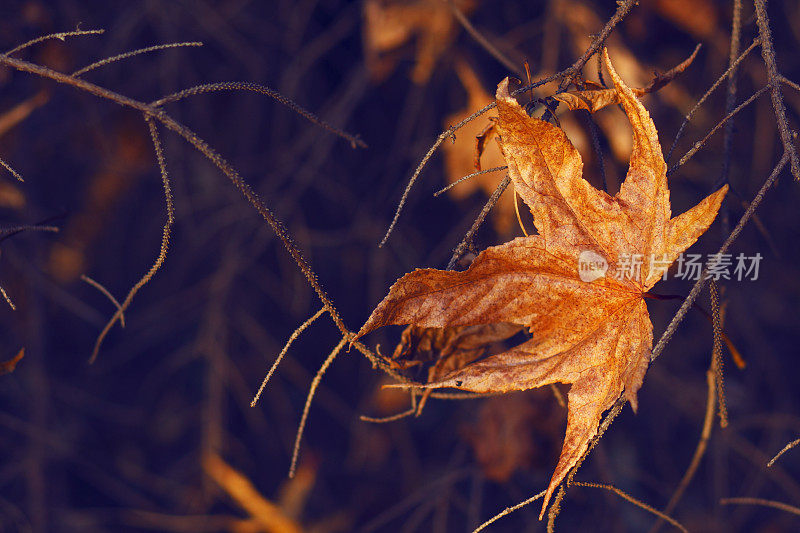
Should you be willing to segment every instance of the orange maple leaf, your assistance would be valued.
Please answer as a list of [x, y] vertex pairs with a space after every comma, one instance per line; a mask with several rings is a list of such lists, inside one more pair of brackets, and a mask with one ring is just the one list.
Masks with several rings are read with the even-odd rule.
[[[644, 297], [676, 258], [702, 235], [716, 216], [728, 186], [723, 187], [680, 216], [672, 218], [665, 164], [654, 123], [631, 89], [621, 81], [604, 50], [604, 60], [633, 131], [633, 148], [627, 177], [615, 197], [598, 190], [582, 178], [582, 158], [561, 129], [528, 115], [508, 93], [508, 78], [497, 86], [498, 130], [508, 170], [517, 192], [531, 209], [539, 235], [518, 238], [480, 253], [465, 272], [417, 269], [398, 280], [361, 329], [358, 337], [384, 325], [397, 324], [442, 328], [506, 322], [528, 327], [532, 338], [509, 350], [470, 364], [425, 387], [432, 388], [453, 387], [476, 392], [502, 392], [535, 388], [552, 383], [569, 383], [567, 428], [561, 454], [544, 498], [540, 519], [555, 489], [578, 462], [597, 431], [601, 416], [623, 393], [635, 412], [638, 392], [649, 363], [653, 338], [652, 327]], [[626, 276], [626, 260], [642, 257], [638, 276]], [[605, 268], [593, 271], [580, 270], [580, 265]]]

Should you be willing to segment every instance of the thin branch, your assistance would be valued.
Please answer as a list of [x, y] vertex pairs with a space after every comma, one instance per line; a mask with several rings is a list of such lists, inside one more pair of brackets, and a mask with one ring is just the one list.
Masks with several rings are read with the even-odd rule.
[[166, 49], [182, 47], [199, 47], [203, 46], [203, 42], [177, 42], [158, 45], [138, 49], [103, 59], [82, 68], [70, 74], [75, 77], [79, 77], [87, 72], [106, 65], [125, 59], [138, 55]]
[[791, 87], [797, 91], [800, 92], [800, 87], [797, 83], [792, 81], [781, 75], [780, 77], [780, 81], [785, 84]]
[[[739, 235], [745, 225], [753, 215], [769, 189], [774, 183], [789, 160], [788, 152], [784, 152], [782, 157], [760, 189], [739, 221], [719, 250], [717, 256], [726, 252]], [[699, 279], [695, 284], [655, 346], [652, 352], [651, 361], [655, 360], [662, 352], [674, 334], [678, 326], [707, 282], [706, 275], [710, 266], [715, 266], [717, 262], [713, 260], [704, 269]]]
[[685, 533], [689, 533], [687, 529], [674, 519], [666, 514], [660, 511], [631, 496], [625, 492], [612, 485], [587, 482], [573, 482], [573, 485], [577, 486], [602, 489], [607, 490], [616, 494], [625, 500], [648, 512], [657, 516]]
[[783, 96], [780, 84], [781, 76], [778, 71], [768, 14], [766, 13], [766, 0], [754, 0], [756, 19], [762, 44], [761, 49], [763, 60], [765, 64], [768, 78], [768, 84], [771, 88], [771, 98], [779, 132], [784, 149], [788, 155], [791, 162], [791, 172], [795, 179], [800, 180], [800, 160], [789, 128]]
[[263, 391], [271, 377], [295, 340], [306, 329], [326, 311], [326, 307], [323, 307], [297, 328], [293, 332], [286, 343], [264, 378], [256, 394], [250, 404], [251, 407], [255, 407]]
[[[282, 243], [328, 311], [334, 323], [344, 335], [353, 335], [343, 322], [335, 307], [319, 282], [316, 275], [309, 265], [284, 226], [249, 185], [225, 159], [193, 131], [173, 118], [161, 109], [136, 100], [79, 78], [55, 71], [46, 67], [0, 54], [1, 64], [73, 87], [93, 95], [139, 111], [152, 118], [180, 136], [202, 154], [224, 174], [270, 226]], [[401, 380], [399, 374], [387, 365], [361, 342], [355, 341], [351, 344], [370, 361], [374, 367], [379, 368], [391, 376]]]
[[24, 182], [24, 180], [20, 174], [15, 170], [5, 161], [1, 158], [0, 159], [0, 166], [4, 167], [7, 171], [13, 175], [18, 181], [23, 182]]
[[311, 122], [336, 135], [348, 141], [353, 148], [359, 147], [367, 149], [367, 144], [357, 135], [353, 135], [329, 124], [301, 106], [273, 89], [259, 84], [247, 82], [221, 82], [195, 86], [169, 95], [150, 103], [151, 107], [160, 107], [167, 103], [176, 102], [187, 97], [213, 92], [230, 91], [240, 90], [253, 92], [269, 96], [280, 103], [288, 107]]
[[365, 415], [360, 415], [359, 419], [364, 422], [379, 424], [388, 423], [410, 417], [416, 414], [417, 410], [417, 406], [414, 406], [405, 411], [403, 411], [394, 415], [390, 415], [385, 417], [372, 417]]
[[478, 533], [501, 518], [516, 511], [521, 508], [543, 497], [546, 491], [541, 491], [541, 492], [522, 502], [514, 506], [505, 509], [493, 517], [482, 524], [471, 533]]
[[703, 147], [710, 137], [714, 135], [718, 131], [731, 119], [742, 110], [749, 105], [768, 90], [771, 86], [767, 85], [757, 91], [733, 110], [729, 114], [713, 127], [703, 139], [695, 143], [689, 151], [672, 167], [667, 172], [668, 176], [672, 174], [692, 157]]
[[39, 231], [56, 233], [60, 231], [59, 227], [55, 226], [32, 224], [21, 225], [4, 227], [0, 227], [0, 235], [20, 233], [26, 231]]
[[47, 225], [50, 223], [64, 217], [64, 213], [49, 217], [39, 222], [32, 224], [26, 224], [5, 228], [6, 231], [0, 230], [0, 243], [17, 235], [25, 231], [37, 231], [56, 232], [60, 231], [60, 227]]
[[437, 197], [446, 192], [455, 186], [473, 177], [484, 174], [504, 170], [508, 168], [507, 166], [500, 166], [482, 170], [464, 176], [436, 192], [432, 196]]
[[[738, 64], [739, 60], [735, 59], [739, 52], [741, 41], [742, 13], [742, 0], [734, 0], [729, 57], [729, 70], [732, 70], [728, 80], [725, 111], [727, 113], [733, 110], [736, 101]], [[729, 173], [733, 143], [734, 124], [732, 120], [726, 126], [724, 134], [723, 149], [723, 167], [716, 185], [715, 189], [729, 182]], [[728, 219], [726, 212], [724, 218], [727, 227]], [[748, 48], [747, 53], [751, 50]]]
[[[384, 417], [370, 417], [362, 414], [359, 418], [362, 421], [379, 424], [392, 422], [415, 415], [419, 416], [418, 408], [421, 412], [422, 406], [420, 403], [419, 409], [417, 403], [417, 394], [415, 389], [410, 389], [411, 406], [408, 410], [392, 415]], [[429, 390], [425, 392], [430, 392]]]
[[[666, 516], [672, 512], [682, 497], [696, 473], [702, 459], [707, 449], [713, 427], [714, 414], [716, 401], [715, 388], [715, 377], [713, 372], [709, 369], [706, 373], [707, 383], [707, 394], [705, 414], [700, 438], [696, 447], [689, 465], [664, 509], [663, 512]], [[648, 533], [657, 533], [664, 520], [660, 518], [653, 526]]]
[[125, 322], [124, 311], [121, 305], [118, 301], [107, 288], [97, 281], [88, 276], [81, 274], [80, 279], [95, 288], [111, 302], [120, 312], [120, 325], [124, 328], [126, 327]]
[[712, 356], [712, 371], [715, 377], [718, 405], [719, 409], [720, 425], [723, 429], [728, 426], [728, 419], [724, 385], [724, 362], [722, 354], [722, 318], [721, 314], [718, 290], [716, 281], [712, 279], [709, 284], [712, 308], [713, 341]]
[[453, 0], [447, 0], [449, 6], [453, 14], [462, 26], [473, 38], [480, 45], [491, 55], [510, 71], [516, 74], [520, 77], [525, 73], [512, 61], [499, 50], [484, 36], [476, 29], [462, 11], [458, 7]]
[[304, 431], [313, 398], [323, 376], [338, 354], [344, 346], [349, 340], [349, 336], [343, 336], [341, 340], [328, 356], [325, 360], [312, 381], [307, 397], [299, 426], [297, 431], [289, 473], [289, 477], [293, 478], [295, 473], [302, 436]]
[[168, 250], [172, 227], [174, 223], [174, 204], [169, 177], [164, 156], [163, 149], [155, 122], [151, 116], [145, 114], [145, 119], [147, 123], [157, 158], [159, 169], [161, 174], [166, 206], [167, 219], [163, 227], [161, 243], [157, 257], [150, 269], [142, 276], [130, 290], [116, 312], [107, 323], [97, 338], [89, 363], [93, 363], [96, 359], [103, 341], [115, 323], [120, 320], [139, 290], [150, 281], [164, 263]]
[[602, 147], [600, 143], [599, 129], [590, 112], [583, 109], [583, 115], [588, 126], [590, 133], [595, 154], [597, 155], [598, 166], [601, 176], [603, 192], [608, 192], [608, 186]]
[[0, 286], [0, 293], [5, 301], [14, 312], [17, 308], [7, 293], [4, 287]]
[[[560, 513], [561, 509], [561, 505], [566, 494], [565, 485], [561, 484], [548, 513], [548, 517], [546, 529], [547, 533], [555, 533], [555, 520]], [[545, 509], [543, 506], [539, 516], [539, 520], [542, 520]]]
[[[737, 57], [723, 74], [719, 77], [690, 110], [685, 116], [667, 153], [666, 161], [670, 160], [679, 140], [681, 139], [686, 128], [696, 112], [705, 102], [710, 95], [718, 88], [725, 79], [729, 79], [729, 91], [730, 89], [730, 81], [734, 76], [738, 66], [761, 41], [757, 37], [743, 53]], [[726, 107], [726, 113], [730, 113], [733, 109], [733, 105], [735, 102], [735, 91], [734, 94], [734, 102], [731, 103], [730, 108]], [[726, 136], [729, 132], [726, 128]], [[728, 95], [730, 98], [730, 91]]]
[[796, 515], [800, 515], [800, 508], [785, 503], [758, 498], [739, 497], [737, 498], [726, 498], [720, 499], [719, 503], [722, 505], [741, 504], [746, 505], [755, 505], [773, 508], [788, 512]]
[[777, 454], [767, 463], [767, 467], [772, 467], [775, 462], [785, 453], [799, 444], [800, 444], [800, 438], [789, 443]]
[[68, 37], [92, 35], [97, 35], [102, 34], [106, 31], [104, 29], [90, 30], [81, 30], [77, 29], [73, 31], [54, 33], [42, 36], [39, 37], [26, 42], [14, 48], [3, 53], [2, 55], [10, 55], [43, 41], [57, 39], [63, 41]]
[[451, 270], [467, 249], [474, 235], [485, 219], [491, 209], [496, 203], [510, 182], [510, 178], [507, 174], [489, 198], [471, 227], [467, 232], [462, 240], [454, 250], [453, 254], [447, 266], [447, 270]]
[[461, 121], [440, 134], [419, 163], [416, 169], [405, 188], [395, 212], [393, 219], [378, 246], [380, 247], [384, 246], [396, 225], [403, 208], [406, 202], [411, 189], [415, 183], [422, 170], [444, 140], [454, 136], [454, 132], [484, 113], [496, 107], [496, 103], [492, 102]]
[[[625, 404], [626, 400], [624, 395], [620, 395], [609, 410], [599, 426], [596, 434], [589, 443], [583, 454], [568, 473], [564, 482], [562, 482], [550, 508], [548, 515], [547, 531], [551, 533], [554, 529], [554, 522], [560, 511], [560, 506], [566, 492], [564, 486], [570, 486], [573, 482], [574, 477], [580, 467], [621, 411]], [[545, 511], [544, 505], [540, 512], [539, 519], [542, 520]]]

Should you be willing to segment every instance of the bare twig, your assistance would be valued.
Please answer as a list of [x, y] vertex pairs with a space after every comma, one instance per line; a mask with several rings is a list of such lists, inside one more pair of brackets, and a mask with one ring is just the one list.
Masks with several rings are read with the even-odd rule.
[[788, 512], [796, 515], [800, 515], [800, 508], [785, 503], [758, 498], [739, 497], [737, 498], [726, 498], [720, 499], [719, 504], [724, 505], [738, 504], [745, 505], [755, 505], [769, 507]]
[[763, 87], [729, 113], [709, 131], [704, 138], [694, 144], [690, 150], [672, 167], [667, 171], [667, 175], [671, 175], [683, 165], [703, 147], [710, 137], [714, 135], [718, 131], [733, 117], [767, 91], [770, 87], [768, 85]]
[[608, 186], [602, 147], [600, 143], [599, 129], [590, 112], [583, 110], [582, 114], [588, 126], [590, 133], [594, 150], [597, 157], [598, 168], [600, 172], [603, 191], [608, 192]]
[[120, 323], [121, 327], [125, 328], [125, 320], [123, 308], [116, 298], [113, 296], [107, 288], [97, 281], [88, 276], [81, 274], [80, 279], [95, 288], [109, 300], [116, 308], [120, 313]]
[[[689, 465], [664, 509], [663, 512], [666, 516], [672, 512], [682, 497], [696, 473], [702, 459], [706, 451], [713, 427], [714, 414], [716, 401], [715, 388], [715, 377], [713, 372], [710, 368], [706, 373], [707, 385], [707, 394], [705, 414], [700, 438], [696, 447]], [[660, 517], [650, 530], [649, 533], [656, 533], [665, 520]]]
[[712, 279], [709, 284], [712, 308], [713, 341], [711, 369], [715, 377], [720, 422], [720, 426], [725, 429], [728, 425], [727, 404], [726, 406], [724, 383], [724, 362], [722, 354], [722, 314], [720, 308], [719, 295], [716, 281]]
[[53, 40], [55, 39], [63, 41], [68, 37], [104, 34], [105, 30], [104, 29], [90, 30], [83, 30], [77, 29], [73, 31], [54, 33], [42, 36], [39, 37], [26, 42], [14, 48], [3, 53], [3, 55], [10, 55], [36, 44], [48, 40]]
[[498, 200], [510, 182], [510, 178], [507, 174], [487, 201], [473, 224], [457, 247], [455, 248], [452, 256], [447, 266], [447, 270], [451, 270], [467, 249], [475, 233], [483, 222], [488, 213]]
[[315, 321], [327, 310], [323, 307], [292, 332], [288, 340], [274, 362], [271, 366], [263, 380], [256, 394], [249, 405], [254, 408], [268, 382], [287, 352], [290, 347], [297, 337]]
[[162, 231], [162, 238], [157, 258], [147, 273], [139, 279], [130, 290], [122, 303], [98, 336], [89, 362], [93, 363], [96, 359], [103, 341], [115, 323], [120, 320], [138, 291], [151, 280], [164, 263], [168, 250], [172, 227], [174, 223], [174, 204], [169, 177], [164, 156], [163, 149], [155, 122], [150, 115], [145, 115], [145, 119], [148, 126], [160, 170], [165, 198], [167, 218]]
[[[316, 275], [308, 263], [284, 226], [262, 200], [227, 161], [192, 130], [177, 121], [161, 109], [115, 92], [82, 79], [52, 70], [46, 67], [0, 54], [1, 64], [73, 87], [93, 95], [139, 111], [152, 118], [176, 133], [188, 142], [218, 168], [234, 185], [250, 204], [257, 211], [273, 230], [326, 308], [334, 323], [343, 335], [354, 335], [345, 325], [335, 307], [319, 282]], [[393, 377], [400, 379], [399, 375], [359, 341], [355, 341], [351, 344], [367, 358], [371, 363]]]
[[625, 500], [648, 512], [657, 516], [662, 520], [666, 521], [678, 529], [679, 529], [685, 533], [689, 533], [687, 529], [674, 519], [665, 513], [658, 510], [631, 496], [620, 489], [611, 485], [587, 482], [573, 482], [572, 484], [576, 486], [605, 489], [616, 494]]
[[[734, 60], [728, 68], [712, 85], [703, 95], [685, 116], [667, 153], [666, 161], [670, 160], [679, 140], [681, 139], [686, 128], [696, 112], [706, 101], [709, 96], [718, 88], [725, 79], [729, 79], [729, 86], [738, 66], [760, 42], [757, 37], [746, 50]], [[735, 104], [735, 92], [733, 93], [734, 100], [728, 109], [726, 106], [726, 113], [730, 113], [733, 109], [733, 104]], [[727, 126], [725, 135], [729, 135]], [[730, 91], [728, 95], [730, 98]]]
[[0, 227], [0, 235], [11, 236], [7, 234], [15, 234], [27, 231], [39, 231], [56, 233], [60, 231], [59, 227], [55, 226], [32, 224], [23, 224], [25, 225], [20, 225], [4, 227]]
[[4, 168], [15, 177], [18, 181], [23, 182], [24, 182], [24, 180], [20, 174], [15, 170], [5, 161], [1, 158], [0, 159], [0, 165]]
[[517, 65], [507, 57], [499, 50], [484, 36], [476, 29], [462, 11], [458, 7], [453, 0], [447, 0], [449, 6], [455, 17], [464, 28], [473, 38], [480, 45], [491, 55], [510, 71], [516, 74], [520, 77], [524, 75], [524, 71]]
[[[751, 218], [763, 199], [766, 193], [774, 183], [789, 160], [788, 152], [784, 152], [782, 157], [760, 189], [739, 221], [719, 250], [717, 256], [726, 252], [739, 235], [744, 226]], [[678, 326], [707, 282], [706, 275], [710, 266], [715, 266], [716, 262], [712, 260], [704, 269], [699, 279], [695, 284], [655, 346], [652, 352], [651, 361], [655, 360], [662, 352], [674, 334]]]
[[775, 462], [786, 452], [800, 444], [800, 439], [796, 439], [788, 444], [770, 460], [767, 464], [768, 467], [772, 467]]
[[[734, 0], [729, 56], [729, 70], [731, 70], [728, 81], [725, 112], [730, 113], [733, 109], [736, 101], [738, 64], [741, 60], [736, 58], [739, 53], [741, 41], [742, 13], [742, 0]], [[718, 188], [729, 181], [729, 173], [733, 143], [734, 124], [732, 120], [726, 126], [724, 134], [723, 149], [723, 167], [715, 188]], [[728, 221], [727, 213], [724, 213], [724, 219], [726, 226]], [[742, 56], [746, 55], [751, 50], [749, 48]]]
[[259, 84], [247, 82], [221, 82], [195, 86], [166, 96], [149, 104], [153, 107], [159, 107], [167, 103], [176, 102], [187, 97], [213, 92], [230, 91], [240, 90], [253, 92], [269, 96], [280, 103], [288, 107], [311, 122], [336, 135], [348, 141], [353, 148], [359, 147], [367, 149], [367, 145], [359, 136], [348, 133], [327, 123], [312, 113], [278, 92], [268, 87]]
[[203, 46], [203, 42], [179, 42], [175, 43], [169, 43], [147, 47], [130, 51], [100, 60], [75, 71], [70, 75], [77, 77], [97, 68], [125, 59], [138, 55], [166, 49], [182, 47], [198, 47]]
[[761, 49], [762, 57], [767, 70], [768, 84], [771, 89], [771, 98], [779, 132], [784, 149], [788, 155], [791, 163], [791, 172], [795, 179], [800, 180], [800, 159], [793, 141], [793, 136], [789, 128], [782, 91], [780, 86], [781, 76], [778, 70], [768, 15], [766, 9], [766, 0], [754, 0], [756, 19], [762, 44]]
[[516, 511], [521, 508], [543, 497], [546, 491], [541, 491], [541, 492], [516, 505], [507, 508], [502, 511], [476, 528], [472, 533], [478, 533], [501, 518]]
[[439, 196], [450, 189], [466, 180], [476, 176], [488, 173], [495, 172], [507, 169], [507, 166], [500, 166], [482, 170], [466, 175], [451, 183], [445, 187], [434, 193], [434, 198]]
[[309, 412], [315, 393], [321, 381], [324, 374], [327, 370], [343, 347], [349, 340], [349, 336], [343, 336], [341, 340], [328, 356], [325, 360], [315, 376], [310, 386], [300, 423], [297, 431], [289, 473], [290, 478], [294, 477], [296, 469], [302, 435], [303, 435]]
[[384, 423], [388, 423], [415, 415], [419, 415], [418, 409], [421, 411], [422, 406], [417, 406], [417, 394], [416, 390], [412, 388], [409, 392], [411, 400], [411, 406], [408, 410], [392, 415], [384, 417], [371, 417], [364, 415], [359, 416], [360, 420], [367, 422], [379, 424]]
[[3, 112], [0, 116], [0, 138], [30, 116], [32, 112], [46, 104], [50, 98], [49, 91], [42, 89], [37, 92], [32, 96], [20, 102], [10, 109]]
[[0, 286], [0, 294], [12, 310], [16, 310], [16, 306], [15, 305], [8, 294], [7, 293], [4, 287]]

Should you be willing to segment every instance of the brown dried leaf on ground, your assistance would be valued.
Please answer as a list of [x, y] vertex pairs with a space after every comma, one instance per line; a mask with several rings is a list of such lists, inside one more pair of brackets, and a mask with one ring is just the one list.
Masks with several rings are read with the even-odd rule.
[[[390, 54], [416, 38], [415, 64], [411, 77], [416, 84], [423, 84], [428, 81], [439, 58], [455, 38], [458, 26], [451, 9], [446, 1], [438, 0], [421, 0], [407, 1], [385, 0], [367, 0], [364, 4], [364, 42], [367, 65], [374, 79], [381, 80], [385, 78], [394, 70], [396, 59]], [[472, 0], [456, 0], [456, 6], [467, 15], [474, 9], [476, 2]]]
[[485, 476], [493, 481], [502, 482], [508, 481], [515, 471], [533, 466], [540, 463], [549, 462], [558, 446], [563, 428], [563, 420], [561, 412], [552, 394], [546, 388], [522, 393], [518, 393], [489, 398], [481, 402], [474, 421], [462, 428], [461, 433], [470, 444]]
[[694, 243], [713, 221], [728, 187], [723, 187], [680, 216], [672, 218], [666, 169], [656, 129], [647, 111], [613, 69], [606, 50], [604, 60], [633, 131], [633, 148], [628, 172], [618, 194], [612, 197], [582, 179], [582, 158], [561, 129], [529, 116], [508, 93], [508, 78], [497, 87], [498, 129], [509, 172], [518, 193], [531, 210], [539, 233], [484, 250], [464, 272], [419, 269], [400, 278], [361, 329], [358, 337], [388, 324], [408, 324], [425, 328], [449, 328], [509, 322], [529, 328], [533, 338], [507, 351], [470, 364], [426, 388], [453, 387], [476, 392], [503, 392], [535, 388], [554, 383], [569, 384], [567, 428], [561, 455], [544, 498], [542, 516], [555, 489], [588, 448], [589, 441], [595, 436], [601, 416], [623, 393], [634, 409], [652, 349], [652, 327], [644, 298], [678, 255]]
[[0, 375], [11, 373], [14, 371], [18, 363], [21, 361], [25, 354], [25, 350], [23, 347], [12, 359], [5, 361], [0, 362]]

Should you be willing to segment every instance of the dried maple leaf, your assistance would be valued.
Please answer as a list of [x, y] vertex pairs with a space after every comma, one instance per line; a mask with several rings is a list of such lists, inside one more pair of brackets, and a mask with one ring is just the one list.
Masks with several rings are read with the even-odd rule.
[[500, 483], [507, 482], [516, 471], [544, 461], [550, 462], [552, 453], [558, 446], [563, 426], [562, 416], [554, 397], [548, 390], [539, 389], [531, 391], [510, 394], [489, 398], [481, 402], [473, 420], [461, 427], [460, 432], [463, 437], [472, 447], [477, 461], [485, 477]]
[[[453, 143], [445, 143], [442, 148], [444, 159], [446, 179], [451, 186], [463, 177], [476, 171], [506, 166], [498, 144], [490, 141], [493, 137], [493, 128], [487, 128], [485, 123], [478, 120], [473, 120], [460, 128]], [[462, 121], [495, 100], [483, 87], [475, 72], [462, 60], [456, 60], [455, 71], [467, 94], [467, 100], [465, 108], [446, 117], [443, 126], [446, 129]], [[448, 194], [455, 200], [462, 200], [481, 190], [488, 197], [496, 190], [505, 173], [493, 172], [473, 177], [448, 189]], [[499, 235], [508, 236], [516, 226], [516, 199], [512, 191], [506, 191], [500, 198], [491, 212], [493, 226]], [[582, 127], [573, 115], [560, 116], [560, 125], [568, 133], [580, 150], [589, 151], [589, 142]], [[535, 77], [540, 78], [546, 77], [551, 73], [541, 72]]]
[[[601, 416], [623, 393], [634, 409], [652, 349], [652, 324], [643, 298], [675, 259], [702, 235], [716, 216], [728, 186], [713, 193], [683, 215], [672, 218], [664, 160], [654, 124], [645, 108], [617, 74], [604, 50], [604, 60], [633, 131], [633, 148], [628, 172], [618, 194], [612, 197], [582, 179], [582, 160], [561, 129], [529, 116], [508, 93], [508, 78], [497, 87], [498, 126], [504, 155], [516, 190], [531, 209], [539, 234], [491, 247], [480, 253], [465, 272], [419, 269], [400, 278], [361, 329], [358, 337], [384, 325], [399, 324], [443, 328], [507, 322], [529, 327], [533, 338], [513, 348], [467, 366], [426, 387], [453, 387], [476, 392], [502, 392], [534, 388], [553, 383], [569, 384], [567, 428], [561, 454], [544, 498], [542, 516], [555, 489], [587, 449], [589, 441], [595, 436]], [[637, 276], [625, 276], [625, 258], [644, 257]], [[606, 266], [587, 280], [580, 266]]]

